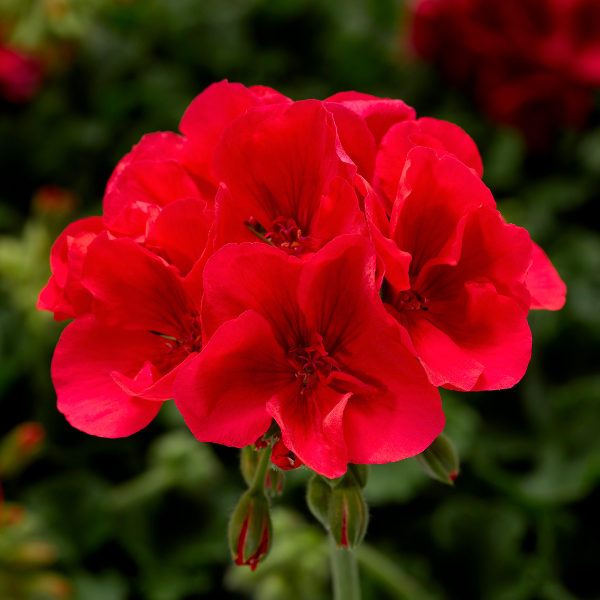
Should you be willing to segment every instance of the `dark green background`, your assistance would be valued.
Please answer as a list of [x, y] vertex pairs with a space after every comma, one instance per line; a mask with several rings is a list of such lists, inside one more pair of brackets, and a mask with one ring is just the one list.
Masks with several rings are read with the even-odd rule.
[[76, 600], [180, 600], [253, 597], [262, 600], [316, 600], [329, 597], [327, 551], [321, 531], [304, 506], [305, 470], [288, 475], [284, 497], [276, 502], [276, 536], [269, 559], [252, 576], [247, 569], [231, 570], [225, 536], [227, 517], [242, 489], [236, 450], [196, 443], [169, 402], [152, 425], [128, 439], [96, 439], [71, 428], [57, 411], [48, 366], [62, 327], [34, 309], [36, 294], [48, 275], [48, 246], [67, 221], [41, 215], [30, 207], [32, 195], [41, 185], [54, 184], [73, 190], [81, 201], [73, 218], [100, 213], [103, 188], [115, 164], [145, 132], [176, 129], [187, 104], [206, 86], [220, 79], [272, 86], [294, 99], [321, 98], [346, 89], [406, 100], [421, 115], [447, 119], [461, 125], [477, 142], [484, 158], [484, 181], [490, 186], [506, 219], [527, 228], [552, 259], [569, 287], [568, 302], [560, 313], [535, 312], [529, 316], [534, 338], [533, 357], [526, 378], [512, 390], [471, 394], [443, 393], [447, 430], [461, 451], [462, 473], [453, 490], [426, 478], [413, 459], [373, 468], [367, 491], [372, 511], [367, 541], [392, 563], [368, 552], [363, 557], [364, 598], [523, 600], [600, 599], [598, 531], [594, 526], [600, 495], [600, 369], [600, 234], [593, 210], [600, 199], [600, 121], [597, 109], [586, 132], [559, 132], [553, 146], [532, 157], [518, 133], [488, 123], [466, 96], [446, 85], [433, 67], [405, 60], [400, 33], [403, 5], [393, 0], [141, 0], [125, 3], [95, 1], [73, 47], [73, 63], [49, 74], [41, 93], [28, 106], [0, 105], [0, 435], [24, 420], [40, 420], [49, 431], [45, 454], [19, 477], [4, 484], [6, 499], [23, 503], [37, 517], [41, 533], [60, 548], [57, 569], [73, 582]]

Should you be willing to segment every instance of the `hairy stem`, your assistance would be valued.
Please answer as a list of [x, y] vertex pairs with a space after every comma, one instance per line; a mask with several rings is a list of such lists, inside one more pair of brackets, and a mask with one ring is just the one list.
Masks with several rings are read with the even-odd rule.
[[357, 561], [355, 552], [347, 547], [338, 548], [331, 534], [329, 535], [330, 547], [334, 600], [360, 600], [361, 596]]
[[260, 455], [259, 462], [256, 471], [253, 483], [250, 489], [253, 491], [264, 491], [265, 480], [266, 474], [270, 464], [271, 448], [270, 446], [258, 451]]

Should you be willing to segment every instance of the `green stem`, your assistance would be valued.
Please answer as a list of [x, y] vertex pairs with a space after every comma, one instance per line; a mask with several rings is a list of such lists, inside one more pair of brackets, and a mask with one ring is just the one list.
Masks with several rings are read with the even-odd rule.
[[360, 600], [361, 596], [360, 585], [356, 555], [354, 551], [346, 547], [338, 548], [331, 534], [329, 534], [331, 561], [332, 575], [334, 595], [334, 600]]
[[255, 474], [254, 480], [252, 485], [250, 491], [254, 492], [259, 491], [264, 492], [265, 479], [267, 471], [270, 465], [271, 447], [269, 447], [259, 450], [260, 456], [259, 462]]

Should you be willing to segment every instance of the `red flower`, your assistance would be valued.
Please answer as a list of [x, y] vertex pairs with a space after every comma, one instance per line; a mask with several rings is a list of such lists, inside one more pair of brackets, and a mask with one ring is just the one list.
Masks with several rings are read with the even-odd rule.
[[306, 262], [261, 244], [228, 245], [210, 258], [204, 273], [205, 292], [202, 308], [206, 345], [201, 354], [181, 370], [174, 385], [175, 401], [197, 439], [239, 447], [252, 443], [269, 428], [273, 417], [281, 428], [283, 444], [309, 467], [328, 477], [336, 477], [345, 472], [347, 463], [378, 463], [396, 461], [423, 451], [443, 428], [444, 419], [437, 391], [429, 385], [423, 371], [402, 342], [402, 330], [386, 315], [375, 287], [375, 254], [372, 244], [360, 235], [341, 235]]
[[32, 99], [37, 93], [40, 87], [43, 74], [43, 69], [39, 60], [35, 57], [20, 52], [15, 49], [5, 45], [0, 44], [0, 96], [9, 102], [18, 103], [23, 103]]
[[146, 426], [158, 412], [162, 401], [172, 398], [172, 384], [181, 365], [195, 356], [202, 348], [200, 319], [196, 307], [185, 291], [185, 282], [179, 277], [179, 270], [128, 238], [114, 239], [102, 232], [90, 245], [81, 282], [93, 297], [93, 312], [78, 318], [65, 329], [57, 346], [52, 365], [52, 375], [58, 398], [58, 407], [72, 425], [88, 433], [105, 437], [119, 437], [129, 435]]
[[530, 360], [531, 336], [526, 318], [531, 302], [525, 279], [532, 260], [532, 243], [526, 231], [503, 222], [489, 191], [476, 176], [453, 156], [443, 153], [440, 157], [434, 149], [418, 147], [409, 151], [389, 224], [380, 206], [369, 198], [367, 209], [374, 241], [385, 264], [386, 287], [384, 297], [388, 310], [408, 331], [416, 352], [432, 383], [464, 390], [498, 389], [512, 386], [521, 379]]
[[[470, 169], [474, 175], [481, 179], [483, 168], [480, 154], [473, 140], [459, 127], [449, 122], [428, 118], [422, 118], [417, 120], [405, 121], [392, 126], [383, 139], [378, 152], [375, 175], [375, 183], [380, 191], [380, 198], [389, 216], [398, 193], [398, 186], [403, 173], [409, 151], [417, 146], [433, 148], [439, 157], [448, 154], [454, 156]], [[526, 285], [531, 294], [531, 309], [559, 310], [565, 304], [566, 286], [541, 248], [532, 242], [533, 246], [532, 264], [527, 274]]]
[[333, 238], [346, 233], [367, 234], [366, 222], [352, 184], [357, 168], [341, 147], [332, 114], [320, 101], [310, 100], [289, 105], [282, 104], [253, 109], [237, 119], [223, 134], [214, 154], [214, 171], [222, 183], [216, 202], [216, 248], [230, 242], [257, 241], [261, 239], [289, 254], [307, 259]]
[[544, 146], [556, 125], [580, 127], [584, 124], [591, 109], [591, 90], [600, 85], [600, 39], [597, 33], [600, 22], [600, 7], [595, 0], [576, 0], [569, 2], [558, 0], [507, 0], [501, 3], [490, 0], [423, 0], [416, 5], [412, 29], [412, 43], [422, 56], [440, 63], [443, 71], [455, 82], [470, 85], [486, 112], [495, 119], [521, 128], [533, 146]]

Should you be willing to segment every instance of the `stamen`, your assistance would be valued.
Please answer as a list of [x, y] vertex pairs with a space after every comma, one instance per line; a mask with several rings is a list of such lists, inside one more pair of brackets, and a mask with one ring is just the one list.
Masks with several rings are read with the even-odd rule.
[[426, 297], [422, 296], [413, 289], [401, 291], [396, 302], [396, 308], [398, 311], [411, 310], [422, 310], [427, 311], [428, 309], [427, 305], [429, 301]]
[[320, 240], [306, 235], [305, 237], [293, 218], [278, 216], [270, 223], [268, 232], [254, 217], [250, 217], [246, 224], [250, 231], [269, 244], [277, 247], [289, 254], [297, 256], [305, 252], [316, 252], [320, 246]]
[[318, 343], [308, 348], [297, 348], [289, 351], [288, 356], [288, 360], [292, 366], [296, 369], [296, 378], [300, 380], [302, 385], [301, 395], [307, 387], [310, 390], [317, 379], [323, 383], [328, 385], [331, 373], [335, 371], [340, 371], [339, 363], [333, 358], [329, 356], [323, 347], [321, 337]]

